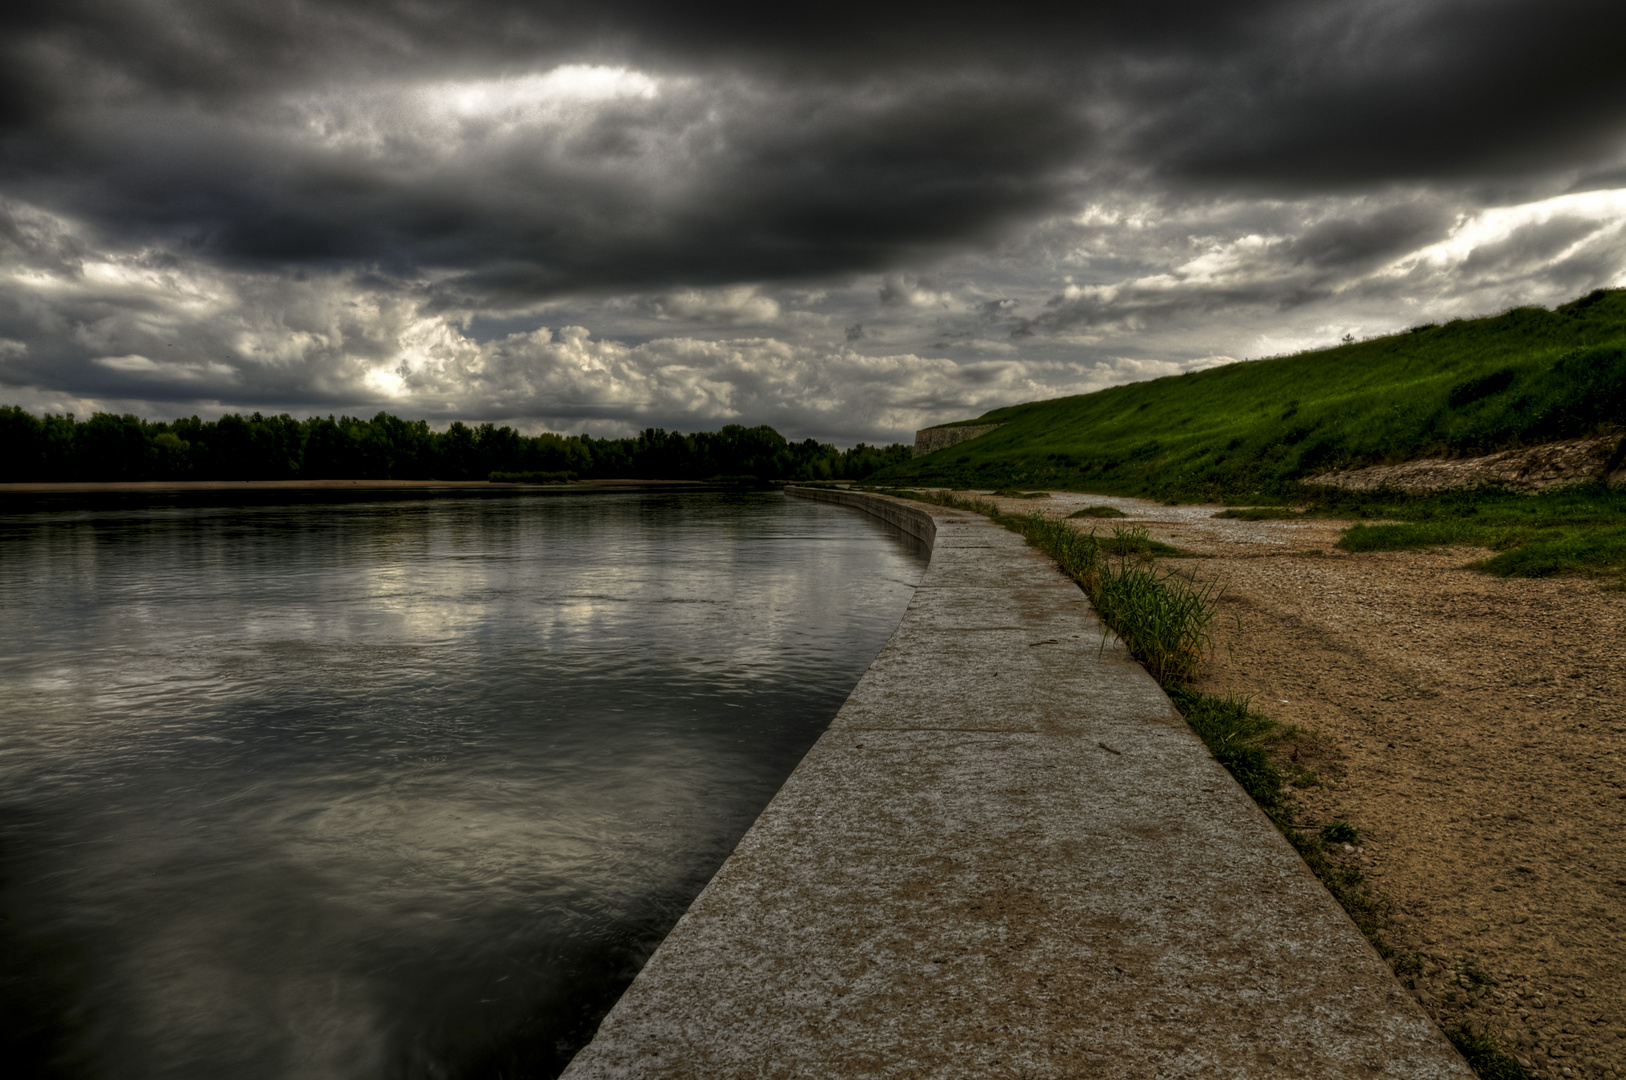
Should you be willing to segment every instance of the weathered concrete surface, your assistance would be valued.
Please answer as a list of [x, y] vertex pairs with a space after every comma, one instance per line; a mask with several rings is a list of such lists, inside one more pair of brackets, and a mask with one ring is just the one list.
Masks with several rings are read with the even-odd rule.
[[917, 430], [912, 455], [916, 457], [952, 446], [995, 430], [1000, 424], [966, 426], [947, 426]]
[[567, 1070], [569, 1080], [612, 1077], [758, 1078], [1467, 1077], [1473, 1076], [1291, 849], [1178, 718], [1156, 684], [1103, 632], [1083, 594], [1017, 537], [978, 517], [889, 501], [870, 504], [889, 518], [931, 518], [935, 554], [903, 622], [830, 726]]

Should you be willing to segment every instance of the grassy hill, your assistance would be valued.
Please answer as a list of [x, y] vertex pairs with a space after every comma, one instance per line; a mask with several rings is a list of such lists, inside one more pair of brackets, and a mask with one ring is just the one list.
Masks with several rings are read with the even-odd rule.
[[1021, 485], [1184, 500], [1249, 500], [1289, 494], [1301, 478], [1331, 469], [1363, 466], [1437, 454], [1471, 455], [1587, 434], [1626, 421], [1626, 289], [1598, 291], [1556, 309], [1518, 308], [1497, 316], [1416, 327], [1407, 332], [1293, 356], [1248, 362], [1076, 396], [998, 409], [962, 424], [1000, 423], [999, 430], [886, 470], [875, 479], [884, 483], [987, 487]]

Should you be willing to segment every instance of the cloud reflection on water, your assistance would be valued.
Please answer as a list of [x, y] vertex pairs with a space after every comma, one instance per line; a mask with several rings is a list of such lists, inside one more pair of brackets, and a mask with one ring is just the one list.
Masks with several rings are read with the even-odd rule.
[[87, 949], [99, 1049], [129, 1076], [337, 1077], [458, 1075], [503, 1061], [544, 1075], [587, 1030], [817, 735], [896, 623], [922, 565], [920, 550], [843, 510], [773, 496], [604, 496], [25, 515], [0, 518], [0, 585], [11, 620], [0, 692], [0, 779], [34, 824], [0, 831], [28, 869], [15, 885], [42, 927], [70, 935]]

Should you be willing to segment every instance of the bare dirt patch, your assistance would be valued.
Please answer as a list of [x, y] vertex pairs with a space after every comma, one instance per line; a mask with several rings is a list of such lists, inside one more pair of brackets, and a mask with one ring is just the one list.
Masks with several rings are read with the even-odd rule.
[[[1325, 783], [1296, 793], [1304, 820], [1349, 820], [1363, 837], [1341, 856], [1360, 865], [1393, 907], [1395, 923], [1386, 936], [1398, 951], [1403, 979], [1441, 1027], [1487, 1027], [1538, 1076], [1620, 1079], [1626, 1074], [1626, 652], [1626, 594], [1583, 579], [1498, 579], [1462, 568], [1485, 552], [1346, 554], [1333, 547], [1346, 523], [1213, 520], [1214, 507], [1164, 507], [1136, 500], [1054, 493], [1046, 502], [999, 501], [1004, 509], [1065, 515], [1086, 505], [1115, 505], [1159, 539], [1205, 557], [1161, 560], [1168, 569], [1229, 582], [1215, 626], [1218, 649], [1198, 689], [1250, 697], [1260, 712], [1320, 733], [1297, 749]], [[1079, 522], [1110, 532], [1111, 522]]]

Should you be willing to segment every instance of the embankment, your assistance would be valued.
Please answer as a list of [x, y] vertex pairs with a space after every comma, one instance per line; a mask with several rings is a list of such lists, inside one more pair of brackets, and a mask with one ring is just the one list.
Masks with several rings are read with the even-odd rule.
[[1156, 684], [1103, 629], [1083, 594], [1043, 556], [981, 516], [851, 493], [793, 491], [870, 511], [931, 542], [934, 555], [903, 621], [831, 724], [564, 1074], [568, 1077], [1212, 1077], [1471, 1077], [1462, 1061], [1274, 828], [1189, 731]]

